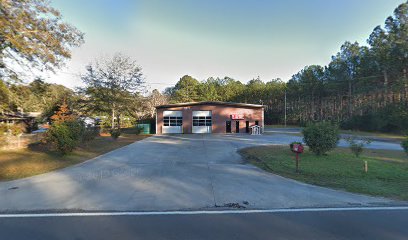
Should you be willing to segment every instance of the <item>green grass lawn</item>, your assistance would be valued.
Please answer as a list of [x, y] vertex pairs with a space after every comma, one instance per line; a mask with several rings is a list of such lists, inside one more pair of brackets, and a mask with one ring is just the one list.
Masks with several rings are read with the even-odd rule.
[[101, 136], [85, 145], [83, 145], [75, 150], [73, 152], [63, 156], [55, 152], [46, 150], [39, 145], [34, 145], [30, 148], [17, 150], [0, 150], [0, 181], [4, 181], [27, 177], [44, 173], [76, 164], [113, 150], [143, 139], [150, 135], [142, 135], [130, 134], [125, 131], [117, 140], [113, 140], [110, 136]]
[[[370, 150], [366, 149], [362, 156], [358, 158], [351, 154], [349, 149], [345, 148], [338, 148], [324, 156], [316, 156], [307, 150], [301, 156], [300, 169], [300, 173], [295, 172], [295, 159], [294, 154], [290, 151], [289, 146], [263, 146], [244, 149], [240, 152], [249, 162], [267, 171], [286, 177], [300, 181], [321, 186], [353, 192], [402, 200], [408, 200], [408, 157], [403, 151], [377, 150]], [[368, 173], [363, 172], [364, 161], [368, 161]]]

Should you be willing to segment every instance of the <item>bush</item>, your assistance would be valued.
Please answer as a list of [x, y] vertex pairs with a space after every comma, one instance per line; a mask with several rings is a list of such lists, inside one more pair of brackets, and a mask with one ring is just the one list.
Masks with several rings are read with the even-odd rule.
[[370, 144], [371, 142], [371, 140], [365, 139], [358, 139], [354, 137], [351, 137], [346, 139], [346, 140], [349, 144], [349, 147], [353, 154], [357, 157], [359, 157], [363, 151], [364, 150], [364, 146]]
[[313, 152], [317, 155], [325, 154], [327, 152], [335, 148], [339, 140], [339, 130], [337, 125], [333, 125], [328, 122], [319, 122], [321, 123], [308, 124], [302, 131], [304, 136], [303, 140], [310, 149]]
[[104, 133], [108, 133], [110, 132], [112, 127], [111, 126], [111, 117], [110, 119], [109, 117], [104, 119], [100, 122], [101, 132]]
[[121, 131], [118, 129], [112, 129], [110, 132], [112, 138], [116, 140], [121, 135]]
[[66, 121], [61, 124], [67, 125], [70, 130], [72, 138], [76, 141], [79, 142], [81, 141], [86, 128], [85, 127], [84, 123], [81, 121], [76, 120], [72, 121]]
[[91, 128], [87, 128], [84, 132], [82, 138], [82, 142], [86, 142], [84, 143], [94, 140], [98, 135], [99, 137], [100, 131], [98, 127], [93, 127]]
[[72, 151], [78, 145], [72, 137], [72, 135], [68, 126], [64, 124], [54, 124], [47, 132], [45, 138], [45, 142], [53, 148], [63, 154], [65, 154]]
[[25, 129], [24, 125], [20, 124], [12, 124], [9, 128], [10, 133], [14, 136], [17, 136], [21, 134], [25, 131]]
[[0, 127], [0, 134], [2, 135], [7, 134], [15, 136], [17, 136], [21, 134], [25, 131], [25, 127], [24, 124], [13, 124], [9, 125], [1, 124]]
[[406, 153], [408, 154], [408, 137], [403, 141], [402, 141], [401, 145]]
[[53, 148], [62, 154], [65, 154], [74, 150], [81, 142], [84, 131], [84, 126], [82, 122], [76, 121], [65, 121], [67, 122], [57, 123], [53, 124], [45, 134], [45, 142]]
[[6, 134], [8, 132], [8, 128], [6, 124], [0, 124], [0, 134]]

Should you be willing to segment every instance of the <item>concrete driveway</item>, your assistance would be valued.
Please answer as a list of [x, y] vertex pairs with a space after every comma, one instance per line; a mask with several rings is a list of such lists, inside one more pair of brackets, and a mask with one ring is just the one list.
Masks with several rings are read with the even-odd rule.
[[0, 183], [0, 211], [41, 211], [45, 210], [94, 211], [129, 211], [156, 211], [223, 208], [242, 206], [253, 209], [350, 206], [372, 206], [396, 204], [397, 203], [386, 199], [353, 194], [305, 184], [267, 173], [251, 165], [243, 164], [241, 157], [236, 153], [239, 148], [264, 144], [279, 143], [270, 136], [230, 135], [173, 135], [171, 136], [153, 136], [96, 158], [85, 163], [50, 173], [14, 181]]

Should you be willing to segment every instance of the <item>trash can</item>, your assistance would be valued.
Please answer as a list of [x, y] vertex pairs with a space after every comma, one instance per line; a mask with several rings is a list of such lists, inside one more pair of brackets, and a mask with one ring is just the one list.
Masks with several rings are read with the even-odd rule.
[[140, 133], [143, 134], [150, 134], [150, 124], [137, 124], [136, 127], [140, 129]]

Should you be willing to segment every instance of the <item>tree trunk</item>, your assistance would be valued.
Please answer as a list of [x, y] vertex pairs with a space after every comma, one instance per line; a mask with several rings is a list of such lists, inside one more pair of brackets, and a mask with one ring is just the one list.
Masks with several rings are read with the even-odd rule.
[[120, 117], [120, 113], [118, 113], [117, 116], [117, 123], [118, 129], [121, 129], [121, 124]]
[[[0, 69], [5, 69], [6, 67], [4, 63], [4, 55], [3, 50], [5, 49], [1, 48], [0, 51]], [[1, 43], [0, 47], [2, 45]]]
[[408, 102], [408, 85], [407, 68], [404, 68], [403, 71], [403, 76], [404, 86], [405, 104], [407, 104]]
[[352, 82], [353, 81], [349, 80], [348, 89], [348, 114], [350, 119], [352, 116], [353, 109], [352, 106]]
[[388, 75], [387, 70], [385, 70], [383, 71], [384, 77], [384, 92], [385, 96], [384, 99], [384, 107], [387, 104], [388, 100]]
[[111, 122], [111, 129], [114, 129], [115, 127], [115, 110], [116, 109], [112, 108], [112, 114], [111, 119], [112, 117]]

